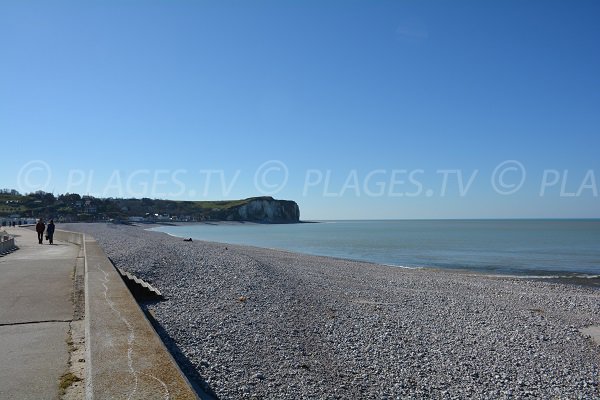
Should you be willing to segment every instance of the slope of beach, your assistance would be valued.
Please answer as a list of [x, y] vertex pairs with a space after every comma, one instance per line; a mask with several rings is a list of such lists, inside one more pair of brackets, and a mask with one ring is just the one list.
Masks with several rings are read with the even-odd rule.
[[160, 334], [191, 377], [223, 399], [256, 398], [285, 399], [316, 398], [502, 398], [517, 397], [548, 398], [599, 398], [600, 348], [578, 330], [600, 324], [600, 291], [559, 284], [427, 270], [412, 270], [257, 248], [184, 240], [132, 226], [95, 224], [71, 224], [58, 228], [83, 231], [95, 237], [115, 264], [155, 284], [168, 300], [148, 305], [160, 326]]

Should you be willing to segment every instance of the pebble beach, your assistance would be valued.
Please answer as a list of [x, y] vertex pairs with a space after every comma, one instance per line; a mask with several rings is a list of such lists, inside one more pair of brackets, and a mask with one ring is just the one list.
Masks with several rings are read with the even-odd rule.
[[103, 224], [64, 224], [56, 228], [84, 232], [95, 238], [115, 265], [154, 284], [167, 299], [143, 305], [159, 324], [159, 333], [192, 382], [218, 399], [390, 399], [419, 398], [454, 399], [550, 398], [563, 399], [600, 399], [600, 347], [579, 329], [600, 325], [600, 290], [557, 283], [426, 269], [415, 270], [252, 247], [197, 241], [185, 242], [180, 238], [145, 230], [146, 226]]

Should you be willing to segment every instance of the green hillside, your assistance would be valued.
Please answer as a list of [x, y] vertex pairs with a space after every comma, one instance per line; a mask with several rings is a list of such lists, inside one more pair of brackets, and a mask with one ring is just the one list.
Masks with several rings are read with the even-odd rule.
[[59, 221], [77, 221], [136, 220], [157, 221], [188, 221], [221, 220], [232, 219], [230, 211], [256, 199], [274, 200], [270, 197], [251, 198], [239, 200], [213, 201], [184, 201], [162, 200], [145, 198], [139, 199], [130, 199], [98, 198], [76, 194], [64, 194], [56, 197], [50, 193], [40, 192], [24, 195], [5, 189], [0, 192], [0, 218], [53, 218]]

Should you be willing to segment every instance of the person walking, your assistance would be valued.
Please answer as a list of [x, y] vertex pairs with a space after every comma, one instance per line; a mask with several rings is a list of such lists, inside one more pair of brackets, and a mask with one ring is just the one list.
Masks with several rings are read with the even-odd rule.
[[52, 219], [51, 219], [47, 226], [46, 231], [47, 240], [48, 240], [50, 245], [54, 244], [53, 243], [53, 237], [55, 229], [55, 225]]
[[45, 225], [42, 218], [41, 217], [36, 225], [36, 231], [38, 235], [38, 238], [39, 244], [43, 244], [43, 234], [45, 230]]

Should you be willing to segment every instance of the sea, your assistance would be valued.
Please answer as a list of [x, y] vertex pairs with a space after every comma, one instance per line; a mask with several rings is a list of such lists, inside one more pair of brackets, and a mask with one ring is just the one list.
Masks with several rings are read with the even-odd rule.
[[205, 223], [176, 226], [162, 226], [151, 229], [175, 236], [215, 242], [255, 246], [316, 255], [363, 261], [405, 268], [457, 269], [495, 275], [509, 275], [518, 277], [600, 279], [600, 220], [588, 220], [562, 219], [558, 220], [376, 220], [318, 221], [314, 223], [281, 224], [231, 223]]

